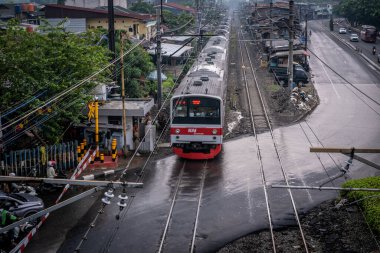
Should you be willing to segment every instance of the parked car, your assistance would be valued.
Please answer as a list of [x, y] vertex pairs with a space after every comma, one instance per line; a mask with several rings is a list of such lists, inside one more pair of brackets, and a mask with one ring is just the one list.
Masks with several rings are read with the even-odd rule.
[[339, 30], [339, 34], [346, 34], [347, 32], [346, 28], [340, 28]]
[[351, 34], [350, 37], [350, 41], [355, 42], [359, 42], [359, 39], [358, 34]]
[[23, 218], [38, 212], [44, 209], [44, 204], [42, 200], [38, 197], [31, 195], [27, 193], [14, 193], [8, 194], [0, 191], [0, 206], [1, 206], [13, 214], [18, 217]]

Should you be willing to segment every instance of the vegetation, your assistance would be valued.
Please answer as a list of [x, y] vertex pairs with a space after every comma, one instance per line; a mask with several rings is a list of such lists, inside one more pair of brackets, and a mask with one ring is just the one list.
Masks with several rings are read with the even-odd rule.
[[[136, 98], [145, 97], [149, 95], [154, 95], [155, 89], [152, 83], [144, 79], [154, 68], [154, 64], [152, 63], [150, 55], [141, 47], [137, 47], [130, 53], [124, 57], [124, 70], [125, 82], [126, 96], [132, 98]], [[133, 46], [130, 42], [126, 41], [124, 47], [124, 53], [126, 52]], [[118, 39], [117, 42], [116, 48], [120, 49], [120, 39]], [[117, 38], [120, 38], [118, 35]], [[120, 78], [120, 75], [117, 77]]]
[[[96, 44], [102, 35], [96, 31], [90, 31], [80, 36], [64, 32], [62, 28], [54, 28], [46, 25], [42, 27], [42, 33], [28, 32], [20, 28], [15, 20], [9, 22], [6, 30], [0, 34], [0, 68], [3, 72], [0, 76], [0, 111], [7, 111], [17, 103], [31, 98], [36, 94], [45, 93], [30, 104], [2, 119], [4, 125], [12, 119], [28, 110], [44, 103], [44, 101], [65, 90], [107, 65], [109, 60], [109, 50]], [[64, 98], [56, 101], [40, 111], [40, 115], [33, 115], [17, 127], [25, 128], [36, 123], [54, 113], [55, 117], [45, 122], [40, 131], [46, 141], [55, 142], [70, 122], [78, 123], [81, 115], [81, 109], [88, 99], [87, 91], [100, 82], [107, 80], [109, 72], [105, 71], [89, 81]], [[13, 127], [7, 131], [16, 131]]]
[[131, 7], [129, 9], [136, 12], [141, 13], [151, 14], [155, 14], [155, 9], [153, 5], [149, 3], [145, 2], [144, 2], [141, 0], [140, 0]]
[[[26, 104], [22, 108], [2, 118], [2, 123], [4, 127], [15, 118], [21, 115], [25, 112], [43, 105], [46, 101], [71, 87], [92, 74], [108, 65], [111, 58], [107, 42], [100, 39], [106, 31], [101, 29], [91, 30], [80, 35], [64, 32], [62, 27], [52, 27], [47, 24], [40, 26], [40, 32], [28, 32], [19, 27], [17, 21], [13, 20], [8, 23], [7, 29], [0, 34], [0, 68], [3, 72], [0, 76], [0, 110], [3, 114], [19, 104]], [[65, 130], [72, 124], [78, 123], [84, 119], [82, 111], [86, 104], [92, 97], [88, 95], [97, 84], [111, 81], [112, 69], [107, 69], [67, 95], [44, 107], [36, 113], [19, 123], [3, 131], [5, 141], [24, 129], [32, 127], [34, 132], [39, 134], [46, 143], [54, 143], [60, 140]], [[150, 95], [154, 95], [157, 89], [155, 84], [144, 79], [154, 66], [148, 53], [141, 47], [137, 47], [125, 57], [124, 71], [127, 97], [144, 97]], [[127, 39], [124, 44], [124, 52], [128, 51], [133, 46]], [[24, 142], [9, 142], [15, 147], [21, 147], [29, 144]], [[116, 48], [120, 50], [120, 37], [117, 31], [116, 38]], [[115, 72], [120, 80], [120, 64]], [[30, 99], [31, 103], [24, 103]]]
[[[351, 201], [356, 201], [360, 200], [359, 203], [363, 208], [366, 219], [370, 226], [380, 234], [380, 192], [353, 191], [349, 192], [345, 191], [342, 191], [342, 195], [347, 197]], [[380, 177], [370, 177], [366, 178], [354, 180], [350, 180], [343, 184], [343, 187], [348, 188], [352, 187], [353, 188], [373, 188], [380, 189]]]
[[374, 0], [342, 0], [336, 7], [335, 5], [334, 12], [337, 14], [347, 18], [351, 23], [352, 25], [357, 24], [361, 24], [372, 25], [376, 26], [380, 29], [380, 1]]
[[[180, 15], [176, 15], [171, 12], [167, 10], [163, 10], [163, 24], [167, 26], [171, 29], [173, 29], [181, 26], [187, 23], [191, 20], [192, 20], [189, 24], [189, 25], [194, 23], [194, 18], [191, 14], [184, 12], [183, 11]], [[180, 32], [182, 31], [178, 31], [176, 32]]]

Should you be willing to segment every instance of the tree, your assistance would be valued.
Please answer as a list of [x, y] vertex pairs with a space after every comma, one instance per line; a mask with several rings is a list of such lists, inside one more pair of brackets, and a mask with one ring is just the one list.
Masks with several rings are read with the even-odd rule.
[[143, 2], [140, 0], [131, 7], [129, 9], [136, 12], [150, 14], [154, 14], [155, 12], [154, 6], [153, 5], [149, 3]]
[[368, 0], [342, 0], [336, 7], [335, 5], [334, 12], [337, 14], [347, 18], [352, 25], [356, 23], [376, 26], [380, 29], [380, 1]]
[[[86, 77], [103, 68], [110, 61], [109, 52], [107, 48], [96, 45], [102, 35], [98, 31], [92, 30], [80, 35], [65, 32], [60, 28], [54, 28], [47, 25], [42, 26], [41, 33], [37, 32], [31, 33], [19, 28], [16, 21], [10, 21], [5, 31], [0, 34], [0, 68], [2, 72], [0, 76], [0, 111], [7, 111], [16, 103], [21, 103], [31, 98], [36, 94], [44, 92], [43, 96], [38, 97], [25, 107], [2, 119], [3, 126], [22, 113], [44, 103], [48, 99], [61, 92], [66, 90]], [[82, 115], [81, 110], [89, 99], [88, 93], [97, 83], [105, 81], [110, 74], [110, 71], [104, 71], [79, 88], [44, 108], [37, 114], [33, 114], [24, 121], [24, 128], [43, 121], [43, 119], [48, 119], [39, 129], [40, 134], [47, 142], [56, 142], [67, 127], [72, 123], [78, 123]], [[8, 128], [7, 131], [14, 131], [14, 128]]]
[[[130, 98], [139, 98], [147, 96], [150, 92], [150, 88], [148, 84], [145, 85], [145, 78], [154, 68], [151, 57], [142, 47], [137, 47], [126, 56], [124, 58], [124, 71], [125, 81], [126, 96]], [[134, 46], [130, 41], [124, 41], [124, 52], [127, 52], [130, 48]], [[116, 36], [117, 38], [117, 48], [119, 52], [120, 46], [120, 36]]]
[[182, 12], [178, 15], [176, 15], [171, 12], [167, 10], [163, 10], [163, 18], [164, 22], [163, 23], [172, 29], [175, 28], [179, 27], [187, 23], [191, 20], [193, 20], [190, 24], [194, 23], [194, 17], [190, 14], [186, 12]]

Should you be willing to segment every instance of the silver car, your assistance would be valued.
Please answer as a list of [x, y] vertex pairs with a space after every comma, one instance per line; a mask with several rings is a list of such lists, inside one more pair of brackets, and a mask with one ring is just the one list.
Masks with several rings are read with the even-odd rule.
[[44, 209], [44, 205], [43, 200], [39, 198], [26, 193], [16, 193], [8, 194], [0, 191], [0, 207], [2, 207], [18, 217], [23, 218], [38, 212]]

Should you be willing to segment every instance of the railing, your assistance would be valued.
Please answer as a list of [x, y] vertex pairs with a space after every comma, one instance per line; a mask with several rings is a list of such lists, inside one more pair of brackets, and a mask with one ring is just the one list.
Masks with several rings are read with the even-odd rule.
[[30, 149], [11, 151], [8, 153], [3, 153], [0, 162], [0, 175], [8, 175], [13, 172], [18, 176], [37, 176], [44, 177], [46, 174], [46, 170], [48, 161], [53, 160], [56, 162], [56, 168], [57, 172], [64, 172], [75, 168], [77, 164], [77, 149], [78, 143], [75, 141], [73, 142], [62, 143], [48, 146], [41, 146]]

